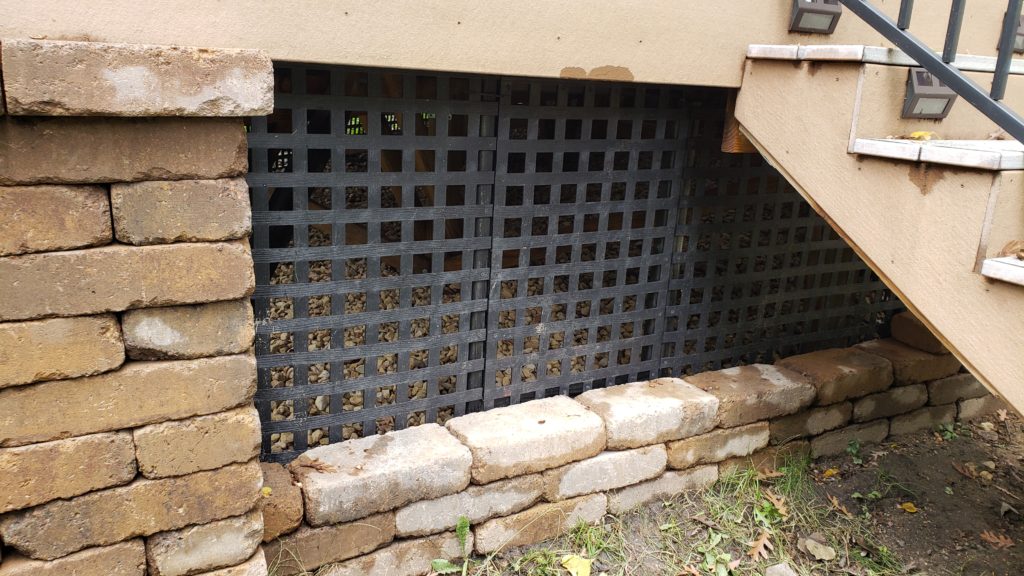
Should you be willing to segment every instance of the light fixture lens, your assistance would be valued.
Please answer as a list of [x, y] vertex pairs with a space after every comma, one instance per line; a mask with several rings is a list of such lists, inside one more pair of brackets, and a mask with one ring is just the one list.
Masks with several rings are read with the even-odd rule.
[[1018, 34], [1015, 38], [1014, 47], [1014, 51], [1020, 53], [1024, 53], [1024, 36]]
[[945, 98], [933, 98], [921, 97], [916, 103], [913, 109], [914, 114], [925, 115], [937, 115], [942, 114], [945, 110], [949, 100]]
[[833, 15], [827, 14], [812, 13], [808, 12], [803, 14], [800, 21], [800, 28], [811, 30], [818, 30], [826, 33], [831, 27], [834, 17]]

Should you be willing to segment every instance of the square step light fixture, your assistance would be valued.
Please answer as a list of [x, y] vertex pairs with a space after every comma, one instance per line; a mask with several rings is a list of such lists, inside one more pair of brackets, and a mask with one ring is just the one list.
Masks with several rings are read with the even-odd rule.
[[834, 32], [842, 13], [842, 7], [837, 0], [794, 0], [789, 32], [825, 34], [830, 34]]
[[957, 97], [956, 93], [939, 79], [923, 68], [911, 68], [908, 75], [906, 95], [902, 115], [906, 119], [943, 119], [948, 115]]

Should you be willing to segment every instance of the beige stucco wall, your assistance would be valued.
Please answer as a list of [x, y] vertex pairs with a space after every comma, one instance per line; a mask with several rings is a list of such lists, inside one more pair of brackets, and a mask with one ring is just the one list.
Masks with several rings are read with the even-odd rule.
[[[790, 0], [389, 0], [293, 0], [285, 3], [260, 0], [91, 0], [83, 3], [64, 0], [0, 0], [0, 37], [42, 37], [123, 42], [265, 49], [273, 59], [297, 61], [554, 77], [569, 75], [621, 80], [726, 86], [739, 86], [745, 49], [751, 43], [831, 43], [882, 44], [881, 38], [847, 10], [833, 36], [787, 34]], [[988, 0], [969, 4], [961, 42], [961, 53], [993, 55], [1005, 1]], [[919, 0], [912, 31], [940, 49], [951, 0]], [[894, 15], [900, 0], [872, 0]]]

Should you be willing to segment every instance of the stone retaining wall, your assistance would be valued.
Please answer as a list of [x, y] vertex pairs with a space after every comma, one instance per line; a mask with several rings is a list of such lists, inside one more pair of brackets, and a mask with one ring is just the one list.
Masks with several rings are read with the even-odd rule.
[[258, 52], [113, 45], [96, 43], [2, 40], [0, 64], [4, 93], [0, 100], [0, 541], [0, 576], [54, 575], [103, 576], [181, 575], [266, 576], [267, 570], [260, 544], [264, 528], [258, 504], [263, 480], [258, 462], [259, 418], [251, 403], [256, 387], [253, 316], [248, 299], [255, 285], [247, 237], [252, 227], [246, 184], [246, 140], [242, 117], [271, 112], [272, 72], [270, 60]]
[[575, 398], [553, 397], [451, 419], [444, 427], [432, 424], [308, 450], [286, 468], [276, 464], [263, 464], [271, 495], [264, 500], [264, 548], [271, 571], [280, 576], [309, 572], [329, 576], [376, 574], [415, 576], [428, 574], [431, 558], [459, 558], [463, 554], [453, 531], [460, 516], [468, 518], [473, 528], [467, 547], [480, 555], [533, 543], [562, 534], [581, 521], [594, 523], [606, 516], [714, 483], [720, 474], [738, 467], [773, 468], [794, 457], [842, 454], [854, 438], [862, 444], [878, 443], [891, 436], [936, 428], [942, 424], [980, 416], [1001, 406], [927, 331], [916, 330], [913, 316], [900, 316], [895, 338], [786, 358], [773, 365], [754, 365], [704, 373], [683, 379], [665, 378], [589, 391]]

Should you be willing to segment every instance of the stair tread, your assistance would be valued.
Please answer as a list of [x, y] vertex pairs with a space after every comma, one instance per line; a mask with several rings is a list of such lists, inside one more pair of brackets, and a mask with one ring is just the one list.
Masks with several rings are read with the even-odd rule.
[[981, 272], [985, 277], [1024, 286], [1024, 261], [1012, 256], [1008, 257], [996, 258], [987, 259], [983, 262]]
[[[917, 66], [915, 61], [899, 49], [875, 46], [855, 45], [783, 45], [753, 44], [748, 47], [747, 58], [756, 59], [832, 61], [857, 62], [910, 67]], [[991, 73], [995, 71], [996, 57], [958, 54], [952, 65], [964, 71], [984, 72]], [[1010, 74], [1024, 75], [1024, 59], [1013, 59], [1011, 63]]]
[[854, 142], [851, 152], [861, 155], [878, 157], [915, 162], [923, 162], [994, 171], [1017, 170], [1024, 170], [1024, 145], [1015, 140], [918, 140], [883, 138], [857, 138]]

